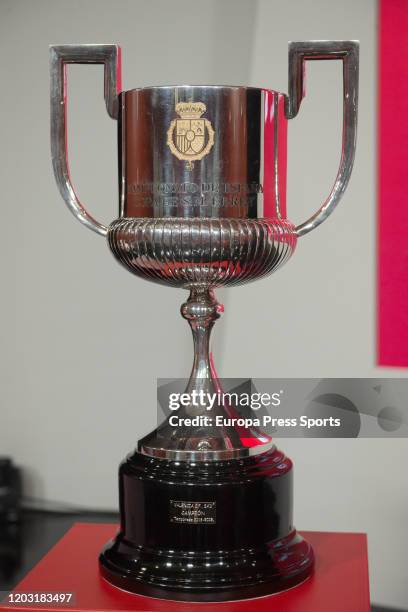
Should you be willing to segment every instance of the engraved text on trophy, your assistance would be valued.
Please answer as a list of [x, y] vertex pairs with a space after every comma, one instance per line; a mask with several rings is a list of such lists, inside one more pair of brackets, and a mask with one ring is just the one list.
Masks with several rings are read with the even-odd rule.
[[263, 186], [259, 183], [254, 182], [248, 183], [217, 183], [205, 182], [201, 183], [189, 182], [178, 183], [164, 182], [154, 183], [131, 183], [127, 185], [127, 197], [131, 196], [137, 204], [140, 215], [157, 217], [166, 216], [219, 216], [223, 217], [256, 216], [258, 196], [263, 194]]

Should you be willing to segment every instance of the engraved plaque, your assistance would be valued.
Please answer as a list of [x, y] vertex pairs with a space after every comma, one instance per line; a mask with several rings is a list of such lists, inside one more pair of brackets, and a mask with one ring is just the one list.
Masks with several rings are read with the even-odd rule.
[[170, 522], [184, 524], [216, 524], [216, 501], [194, 501], [170, 500]]

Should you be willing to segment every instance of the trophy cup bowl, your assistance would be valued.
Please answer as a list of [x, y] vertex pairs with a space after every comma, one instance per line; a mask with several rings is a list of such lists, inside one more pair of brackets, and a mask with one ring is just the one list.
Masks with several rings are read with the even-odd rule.
[[[214, 296], [215, 288], [250, 282], [269, 275], [283, 265], [294, 252], [298, 238], [318, 227], [334, 210], [348, 184], [354, 160], [357, 120], [358, 74], [358, 43], [351, 41], [314, 41], [289, 43], [289, 94], [253, 87], [188, 85], [151, 87], [120, 91], [120, 48], [115, 45], [67, 45], [51, 47], [51, 145], [54, 173], [62, 198], [76, 218], [88, 228], [107, 238], [108, 246], [119, 263], [136, 276], [165, 285], [186, 289], [191, 293], [180, 311], [191, 327], [194, 343], [194, 362], [186, 391], [220, 392], [221, 388], [210, 353], [210, 332], [223, 309]], [[292, 525], [292, 463], [263, 431], [227, 425], [176, 429], [166, 420], [138, 443], [137, 449], [119, 468], [120, 530], [116, 538], [105, 547], [100, 556], [100, 572], [110, 583], [131, 592], [179, 600], [220, 601], [257, 596], [287, 589], [304, 581], [313, 573], [313, 551]], [[339, 168], [333, 188], [320, 209], [301, 225], [292, 224], [286, 214], [286, 167], [287, 121], [297, 116], [304, 93], [305, 61], [323, 59], [343, 61], [343, 136]], [[82, 205], [71, 182], [67, 156], [66, 113], [66, 65], [70, 63], [99, 63], [105, 66], [104, 94], [109, 115], [118, 121], [119, 161], [119, 217], [107, 226], [94, 219]], [[187, 404], [179, 414], [189, 416], [205, 414], [205, 408]], [[233, 405], [216, 405], [215, 415], [233, 414]]]
[[287, 221], [260, 219], [174, 218], [151, 219], [119, 219], [111, 224], [108, 231], [108, 242], [113, 253], [121, 264], [136, 275], [155, 282], [188, 289], [195, 287], [213, 288], [249, 282], [270, 274], [284, 263], [294, 251], [297, 239], [295, 228]]

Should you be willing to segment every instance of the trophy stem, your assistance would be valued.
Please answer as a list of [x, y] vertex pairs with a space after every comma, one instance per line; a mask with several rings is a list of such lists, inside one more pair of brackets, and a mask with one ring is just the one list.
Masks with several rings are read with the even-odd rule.
[[188, 322], [191, 328], [194, 342], [194, 356], [192, 370], [183, 394], [190, 397], [177, 409], [178, 424], [172, 422], [173, 412], [151, 433], [139, 441], [138, 448], [140, 452], [153, 457], [181, 461], [216, 461], [247, 457], [265, 452], [273, 447], [273, 439], [258, 428], [246, 423], [242, 423], [232, 397], [235, 393], [224, 393], [213, 363], [210, 347], [210, 335], [215, 322], [221, 315], [224, 309], [222, 304], [218, 303], [211, 288], [201, 286], [190, 288], [190, 294], [187, 300], [181, 307], [181, 314]]
[[192, 331], [194, 346], [194, 357], [192, 369], [186, 392], [190, 394], [193, 390], [216, 391], [220, 391], [220, 384], [214, 366], [210, 349], [210, 335], [215, 322], [221, 315], [224, 310], [223, 305], [216, 301], [213, 289], [207, 288], [199, 288], [195, 287], [190, 290], [190, 294], [188, 299], [181, 307], [181, 315], [188, 321]]

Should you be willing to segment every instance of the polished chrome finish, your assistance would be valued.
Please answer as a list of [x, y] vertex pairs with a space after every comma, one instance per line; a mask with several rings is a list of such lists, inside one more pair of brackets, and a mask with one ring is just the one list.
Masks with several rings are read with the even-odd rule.
[[78, 220], [90, 229], [102, 235], [106, 235], [107, 227], [93, 218], [84, 207], [75, 192], [69, 173], [66, 117], [67, 111], [66, 65], [75, 63], [84, 64], [104, 64], [104, 94], [107, 111], [112, 118], [117, 119], [118, 111], [118, 94], [120, 90], [120, 48], [116, 45], [57, 45], [50, 47], [51, 97], [51, 147], [52, 159], [55, 177], [62, 197], [70, 210]]
[[[51, 143], [54, 172], [62, 197], [75, 216], [86, 226], [106, 237], [114, 257], [132, 273], [147, 280], [190, 290], [190, 296], [181, 311], [191, 326], [195, 348], [193, 368], [187, 390], [221, 390], [208, 349], [210, 332], [222, 309], [213, 296], [213, 288], [249, 282], [269, 275], [283, 265], [295, 250], [297, 239], [322, 223], [334, 209], [348, 184], [353, 164], [356, 138], [358, 81], [358, 43], [351, 41], [292, 42], [289, 47], [289, 95], [266, 89], [247, 87], [190, 85], [141, 88], [120, 92], [120, 48], [115, 45], [72, 45], [51, 47]], [[304, 70], [306, 60], [338, 59], [343, 61], [343, 136], [340, 166], [334, 186], [326, 202], [310, 219], [296, 227], [286, 217], [286, 165], [287, 121], [297, 115], [304, 92]], [[105, 67], [105, 100], [110, 117], [118, 119], [119, 151], [119, 216], [107, 227], [92, 218], [77, 198], [69, 174], [67, 156], [65, 67], [67, 63], [103, 63]], [[273, 444], [269, 436], [257, 431], [241, 432], [233, 427], [199, 428], [195, 431], [175, 429], [167, 421], [139, 443], [139, 451], [153, 456], [176, 460], [205, 461], [247, 456], [264, 451]], [[223, 404], [216, 407], [220, 414], [238, 416], [233, 406]], [[197, 406], [182, 408], [187, 415], [197, 415]]]
[[[164, 445], [160, 447], [160, 439], [156, 440], [154, 438], [156, 431], [139, 441], [138, 446], [138, 451], [143, 454], [160, 459], [164, 459], [170, 461], [202, 462], [215, 461], [224, 461], [234, 459], [241, 459], [256, 456], [276, 448], [272, 440], [255, 446], [247, 447], [239, 447], [227, 449], [209, 451], [191, 450], [182, 450], [170, 448]], [[180, 435], [178, 429], [176, 434]], [[154, 446], [155, 442], [159, 446]]]
[[286, 111], [288, 119], [294, 118], [298, 113], [302, 99], [305, 94], [305, 61], [310, 60], [343, 60], [343, 119], [342, 146], [340, 164], [334, 185], [328, 197], [319, 210], [306, 221], [296, 228], [297, 235], [301, 236], [316, 228], [331, 214], [339, 202], [348, 184], [353, 167], [356, 143], [357, 124], [358, 88], [359, 46], [358, 41], [310, 41], [306, 42], [291, 42], [289, 46], [289, 94], [287, 98]]
[[[212, 425], [208, 427], [196, 428], [193, 432], [191, 427], [173, 427], [167, 420], [154, 431], [139, 442], [139, 451], [151, 456], [170, 460], [207, 461], [223, 460], [246, 457], [262, 453], [272, 448], [273, 444], [271, 437], [255, 428], [243, 428]], [[222, 390], [214, 367], [210, 350], [210, 335], [214, 324], [223, 311], [223, 306], [216, 301], [213, 291], [204, 286], [191, 288], [188, 300], [181, 306], [181, 314], [189, 322], [192, 332], [194, 344], [194, 358], [192, 370], [185, 392], [191, 394], [193, 390], [206, 393], [220, 393]], [[233, 405], [222, 402], [215, 404], [210, 414], [213, 422], [217, 416], [228, 418], [240, 418]], [[208, 415], [205, 407], [193, 405], [181, 407], [177, 412], [178, 418], [189, 418]]]
[[177, 287], [190, 288], [194, 286], [211, 287], [227, 286], [249, 282], [270, 274], [286, 262], [295, 250], [297, 239], [294, 226], [287, 221], [260, 219], [228, 219], [214, 218], [208, 219], [192, 218], [130, 219], [115, 220], [108, 229], [108, 243], [113, 253], [120, 263], [133, 273], [148, 280]]
[[153, 217], [158, 218], [180, 217], [237, 218], [286, 218], [286, 154], [287, 120], [285, 114], [285, 95], [274, 91], [256, 88], [224, 86], [169, 86], [165, 87], [149, 87], [122, 92], [119, 97], [119, 165], [120, 217], [131, 218]]

